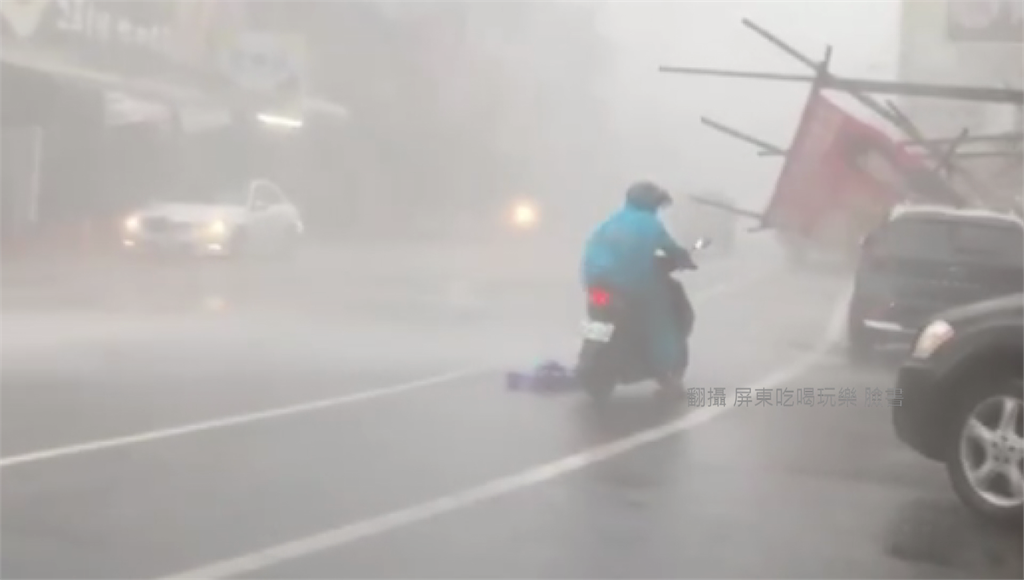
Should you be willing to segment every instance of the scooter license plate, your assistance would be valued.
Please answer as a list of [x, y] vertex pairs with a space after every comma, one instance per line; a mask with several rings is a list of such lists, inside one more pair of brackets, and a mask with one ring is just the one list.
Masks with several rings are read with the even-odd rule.
[[585, 340], [600, 342], [609, 342], [615, 329], [613, 324], [588, 320], [583, 322], [582, 327], [582, 334]]

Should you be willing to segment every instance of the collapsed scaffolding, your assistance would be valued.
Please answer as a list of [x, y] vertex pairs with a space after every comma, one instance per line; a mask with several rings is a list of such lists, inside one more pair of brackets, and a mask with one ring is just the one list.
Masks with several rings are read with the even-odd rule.
[[[903, 203], [922, 203], [960, 208], [976, 208], [1021, 216], [1024, 212], [1019, 185], [1001, 188], [966, 165], [976, 159], [1000, 159], [1002, 172], [1018, 175], [1022, 172], [1021, 131], [974, 135], [965, 127], [958, 135], [930, 138], [891, 100], [881, 101], [872, 95], [919, 97], [1003, 104], [1024, 108], [1024, 91], [1019, 89], [901, 82], [837, 76], [830, 71], [832, 48], [827, 46], [822, 60], [815, 61], [754, 22], [744, 19], [742, 24], [812, 71], [811, 75], [799, 75], [674, 66], [661, 66], [658, 71], [666, 73], [787, 82], [810, 83], [810, 90], [791, 146], [781, 147], [703, 116], [701, 122], [714, 130], [757, 147], [759, 157], [784, 157], [784, 164], [769, 203], [762, 212], [734, 207], [699, 195], [690, 195], [693, 201], [757, 221], [756, 230], [775, 230], [794, 256], [803, 256], [810, 247], [855, 257], [861, 238], [887, 216], [895, 205]], [[823, 94], [827, 90], [845, 93], [905, 136], [896, 140], [872, 123], [862, 121]], [[967, 150], [976, 145], [990, 145], [986, 151]]]

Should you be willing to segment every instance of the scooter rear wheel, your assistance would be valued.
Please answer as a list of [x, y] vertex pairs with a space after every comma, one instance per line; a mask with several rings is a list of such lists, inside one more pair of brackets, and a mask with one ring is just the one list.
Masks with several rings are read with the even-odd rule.
[[606, 379], [591, 377], [582, 380], [582, 385], [584, 390], [592, 400], [599, 403], [604, 402], [611, 398], [617, 386], [613, 381]]
[[689, 346], [687, 342], [683, 348], [678, 366], [670, 375], [666, 377], [656, 378], [655, 381], [659, 388], [658, 393], [669, 398], [685, 398], [686, 393], [686, 389], [684, 385], [684, 378], [689, 365]]

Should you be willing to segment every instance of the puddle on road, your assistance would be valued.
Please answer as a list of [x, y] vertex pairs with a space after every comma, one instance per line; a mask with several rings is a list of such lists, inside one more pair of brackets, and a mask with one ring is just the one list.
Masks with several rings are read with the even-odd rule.
[[1009, 530], [989, 525], [975, 517], [953, 498], [930, 498], [912, 502], [895, 514], [893, 526], [886, 550], [891, 556], [908, 562], [921, 563], [964, 572], [967, 578], [1024, 578], [1024, 561], [1021, 529]]

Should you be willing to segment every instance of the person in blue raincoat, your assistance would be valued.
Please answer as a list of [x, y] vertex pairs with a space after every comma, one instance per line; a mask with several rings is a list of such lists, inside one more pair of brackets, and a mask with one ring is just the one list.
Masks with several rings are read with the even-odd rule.
[[659, 249], [671, 260], [678, 263], [693, 265], [689, 252], [678, 244], [667, 231], [659, 218], [660, 210], [670, 205], [673, 199], [662, 187], [650, 182], [640, 182], [628, 187], [624, 206], [605, 221], [591, 234], [585, 246], [582, 269], [584, 287], [602, 286], [623, 297], [634, 307], [642, 328], [643, 351], [647, 354], [651, 375], [663, 389], [681, 389], [681, 377], [687, 362], [686, 338], [677, 321], [672, 284], [666, 284], [665, 275], [659, 268], [656, 254]]

